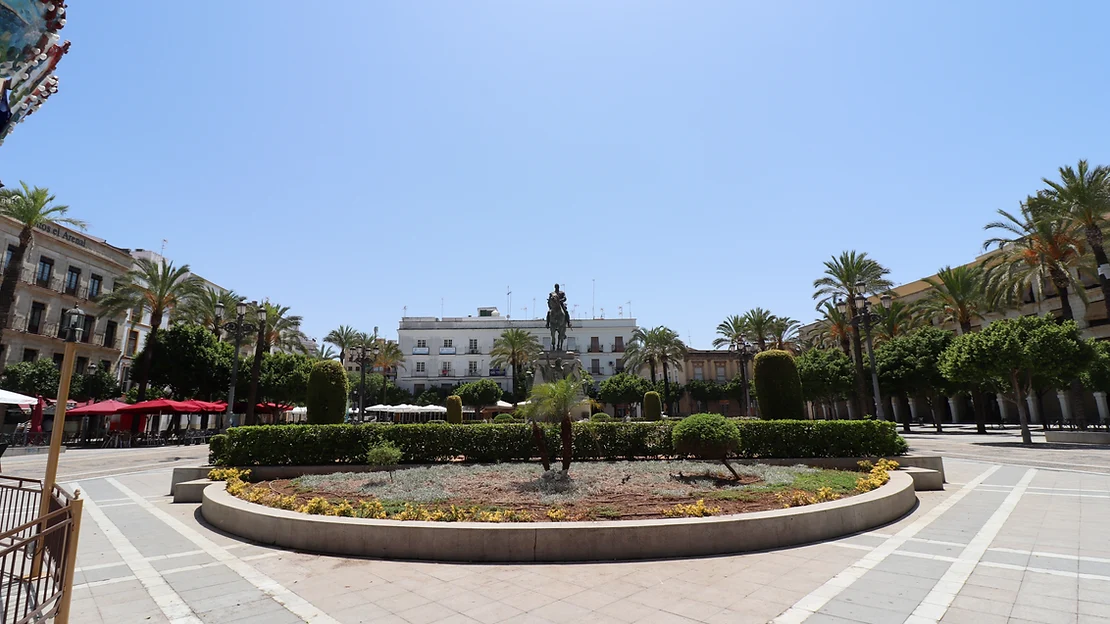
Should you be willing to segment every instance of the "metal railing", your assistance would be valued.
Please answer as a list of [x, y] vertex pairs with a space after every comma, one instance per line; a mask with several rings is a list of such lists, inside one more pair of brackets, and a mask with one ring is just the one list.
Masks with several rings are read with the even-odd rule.
[[2, 515], [0, 537], [0, 624], [26, 624], [42, 622], [52, 617], [57, 624], [67, 624], [74, 571], [82, 505], [82, 501], [71, 496], [56, 484], [50, 493], [49, 513], [42, 517], [37, 516], [42, 494], [42, 481], [0, 476], [0, 496]]

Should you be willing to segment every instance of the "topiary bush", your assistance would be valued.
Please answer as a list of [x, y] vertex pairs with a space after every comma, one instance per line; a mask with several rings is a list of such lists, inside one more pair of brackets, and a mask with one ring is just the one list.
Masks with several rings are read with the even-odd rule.
[[510, 424], [516, 422], [516, 420], [511, 414], [504, 413], [496, 415], [493, 419], [494, 424]]
[[342, 364], [333, 360], [322, 360], [314, 364], [309, 376], [306, 400], [307, 419], [310, 424], [335, 424], [342, 423], [346, 414], [347, 398], [349, 393], [348, 378]]
[[389, 474], [390, 479], [392, 482], [392, 468], [400, 463], [403, 455], [402, 451], [390, 441], [383, 441], [369, 448], [366, 456], [367, 464], [374, 466], [385, 468]]
[[649, 391], [644, 394], [643, 403], [643, 412], [644, 420], [651, 421], [659, 421], [662, 417], [662, 409], [660, 395], [654, 391]]
[[677, 453], [695, 456], [700, 459], [720, 460], [738, 480], [739, 476], [727, 460], [730, 455], [734, 455], [740, 447], [741, 435], [737, 425], [720, 414], [703, 413], [692, 415], [678, 422], [672, 430], [672, 445]]
[[789, 352], [780, 350], [767, 350], [756, 355], [754, 359], [753, 371], [754, 383], [761, 417], [768, 420], [798, 420], [805, 419], [801, 382], [793, 356]]
[[462, 424], [462, 398], [456, 395], [452, 395], [447, 397], [446, 405], [447, 409], [447, 422], [450, 424]]
[[610, 422], [614, 419], [609, 414], [603, 412], [597, 413], [591, 415], [589, 419], [592, 422]]

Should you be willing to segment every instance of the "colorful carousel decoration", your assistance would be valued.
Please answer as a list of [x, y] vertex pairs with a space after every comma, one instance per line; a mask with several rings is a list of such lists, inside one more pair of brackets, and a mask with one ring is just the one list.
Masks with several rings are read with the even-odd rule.
[[65, 26], [65, 4], [60, 0], [0, 0], [0, 145], [16, 124], [35, 112], [58, 88], [58, 79], [53, 72], [62, 56], [68, 52], [70, 41], [61, 42], [58, 32]]

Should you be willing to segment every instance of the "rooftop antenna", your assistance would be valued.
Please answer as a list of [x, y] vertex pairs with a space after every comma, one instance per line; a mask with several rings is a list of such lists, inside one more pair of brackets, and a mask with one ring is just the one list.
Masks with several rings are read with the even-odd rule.
[[508, 318], [511, 318], [511, 296], [512, 294], [511, 287], [507, 286], [507, 291], [508, 305], [507, 310]]
[[445, 298], [441, 297], [441, 317], [440, 315], [441, 321], [444, 316], [444, 299]]
[[626, 302], [626, 303], [628, 311], [628, 318], [632, 319], [633, 318], [632, 309], [632, 304], [630, 300]]
[[605, 312], [603, 307], [601, 308], [600, 309], [600, 319], [604, 319], [605, 317]]
[[407, 317], [407, 305], [405, 306], [403, 306], [403, 318], [406, 317]]
[[528, 307], [526, 306], [525, 305], [522, 309], [524, 313], [524, 319], [528, 320]]
[[166, 247], [168, 242], [167, 239], [162, 239], [162, 244], [161, 248], [160, 255], [164, 257]]
[[623, 306], [618, 305], [618, 318], [623, 318]]
[[577, 318], [577, 309], [578, 305], [577, 303], [572, 305], [572, 307], [571, 314], [572, 318]]
[[591, 279], [592, 284], [591, 305], [591, 317], [596, 319], [595, 309], [596, 297], [596, 278]]
[[533, 302], [532, 306], [533, 316], [537, 315], [536, 299], [537, 298], [533, 297]]

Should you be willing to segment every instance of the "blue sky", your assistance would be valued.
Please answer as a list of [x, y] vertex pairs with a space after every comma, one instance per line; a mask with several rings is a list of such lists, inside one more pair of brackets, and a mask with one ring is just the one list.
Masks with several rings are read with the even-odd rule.
[[484, 305], [505, 306], [510, 285], [514, 318], [558, 282], [566, 284], [570, 303], [588, 317], [596, 279], [596, 310], [613, 318], [627, 301], [642, 325], [666, 324], [703, 349], [724, 317], [759, 305], [807, 322], [815, 317], [811, 286], [826, 258], [845, 249], [865, 250], [905, 283], [977, 255], [995, 209], [1013, 207], [1061, 165], [1083, 158], [1109, 164], [1110, 126], [1102, 120], [1110, 91], [1105, 75], [1107, 4], [1001, 1], [917, 3], [869, 2], [347, 2], [306, 11], [306, 2], [72, 2], [64, 34], [74, 46], [59, 68], [60, 92], [0, 147], [0, 180], [48, 186], [102, 237], [119, 246], [159, 249], [166, 238], [166, 255], [221, 285], [291, 306], [313, 337], [343, 323], [394, 334], [403, 309], [420, 316], [465, 315]]

